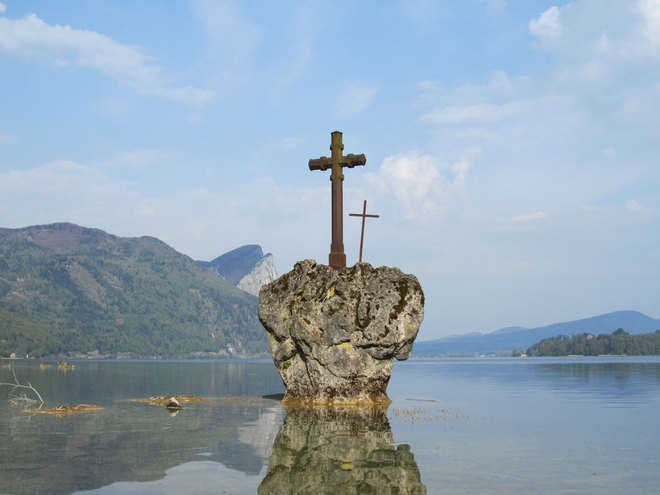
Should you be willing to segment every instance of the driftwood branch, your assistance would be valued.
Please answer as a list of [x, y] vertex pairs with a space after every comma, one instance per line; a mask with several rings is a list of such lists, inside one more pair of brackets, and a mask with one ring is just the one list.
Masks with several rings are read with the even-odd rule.
[[[12, 372], [14, 379], [14, 383], [0, 383], [0, 386], [7, 386], [12, 387], [8, 397], [10, 401], [14, 401], [37, 402], [43, 403], [44, 401], [38, 391], [32, 386], [30, 382], [25, 385], [21, 384], [18, 379], [14, 370], [12, 368]], [[20, 390], [28, 390], [32, 392], [37, 398], [29, 398], [26, 394], [21, 392], [17, 392], [20, 388]]]

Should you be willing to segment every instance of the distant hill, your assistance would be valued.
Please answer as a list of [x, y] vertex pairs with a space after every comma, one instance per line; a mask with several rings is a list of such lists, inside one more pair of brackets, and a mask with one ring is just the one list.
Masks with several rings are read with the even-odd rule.
[[501, 351], [524, 350], [543, 339], [560, 335], [571, 336], [584, 333], [598, 334], [611, 333], [619, 328], [623, 328], [630, 334], [648, 333], [660, 329], [660, 319], [654, 319], [635, 311], [619, 311], [584, 319], [554, 324], [536, 328], [512, 327], [504, 328], [487, 334], [473, 333], [465, 335], [453, 336], [431, 341], [419, 341], [414, 344], [413, 353], [417, 355], [428, 354], [444, 355], [448, 354], [477, 353], [485, 353]]
[[224, 279], [202, 268], [191, 259], [153, 237], [120, 238], [101, 231], [66, 223], [15, 229], [0, 229], [0, 354], [40, 356], [133, 357], [247, 357], [267, 353], [266, 334], [258, 320], [256, 298], [238, 289]]
[[264, 255], [260, 245], [245, 245], [222, 255], [209, 262], [201, 261], [195, 262], [200, 266], [221, 276], [233, 285], [257, 297], [261, 286], [276, 279], [277, 275], [272, 254]]
[[631, 335], [621, 328], [610, 334], [594, 335], [587, 332], [570, 337], [560, 336], [544, 339], [530, 347], [525, 353], [529, 356], [554, 356], [587, 355], [591, 356], [606, 355], [660, 355], [660, 330], [651, 333]]

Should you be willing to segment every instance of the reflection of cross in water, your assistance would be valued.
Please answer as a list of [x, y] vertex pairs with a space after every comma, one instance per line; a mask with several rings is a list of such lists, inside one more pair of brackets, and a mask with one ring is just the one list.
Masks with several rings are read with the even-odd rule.
[[343, 156], [342, 152], [344, 148], [342, 141], [342, 133], [338, 131], [331, 132], [331, 158], [324, 157], [309, 160], [309, 170], [323, 170], [332, 169], [331, 177], [332, 185], [332, 240], [329, 258], [329, 265], [334, 268], [342, 268], [346, 266], [346, 259], [343, 242], [343, 194], [342, 183], [344, 178], [342, 168], [347, 167], [352, 168], [359, 165], [365, 165], [366, 159], [364, 154], [357, 155], [351, 154]]
[[365, 220], [367, 217], [372, 218], [379, 218], [379, 215], [372, 215], [366, 214], [367, 200], [364, 200], [363, 209], [362, 214], [349, 213], [349, 216], [353, 216], [362, 217], [361, 237], [360, 241], [359, 262], [362, 262], [363, 244], [364, 236]]

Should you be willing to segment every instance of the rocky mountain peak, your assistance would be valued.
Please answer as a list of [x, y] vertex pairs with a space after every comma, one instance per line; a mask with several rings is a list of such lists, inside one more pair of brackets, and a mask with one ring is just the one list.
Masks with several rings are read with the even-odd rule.
[[264, 255], [260, 245], [244, 245], [220, 256], [209, 262], [197, 261], [199, 265], [221, 276], [240, 289], [257, 297], [261, 286], [276, 279], [277, 275], [273, 256], [270, 252]]

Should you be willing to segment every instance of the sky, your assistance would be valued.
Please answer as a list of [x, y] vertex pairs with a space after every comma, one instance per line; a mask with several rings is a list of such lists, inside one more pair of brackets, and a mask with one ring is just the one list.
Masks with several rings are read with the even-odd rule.
[[358, 261], [361, 220], [347, 215], [361, 212], [364, 199], [370, 215], [365, 228], [364, 262], [397, 267], [418, 277], [426, 295], [425, 316], [418, 340], [517, 326], [533, 327], [621, 310], [636, 310], [660, 318], [660, 0], [529, 0], [287, 1], [220, 1], [0, 0], [0, 227], [13, 228], [67, 221], [120, 236], [154, 236], [196, 260], [210, 260], [243, 244], [258, 244], [273, 254], [279, 275], [291, 270], [296, 261], [310, 258], [327, 264], [330, 242], [330, 172], [309, 171], [308, 159], [329, 156], [330, 132], [343, 131], [344, 153], [366, 154], [366, 166], [344, 170], [344, 240], [348, 266]]

